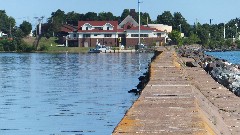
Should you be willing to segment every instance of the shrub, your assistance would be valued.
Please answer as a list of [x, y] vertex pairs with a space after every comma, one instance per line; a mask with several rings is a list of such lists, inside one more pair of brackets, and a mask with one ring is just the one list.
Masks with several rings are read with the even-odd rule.
[[48, 46], [44, 45], [41, 45], [39, 49], [39, 51], [47, 51], [49, 49]]

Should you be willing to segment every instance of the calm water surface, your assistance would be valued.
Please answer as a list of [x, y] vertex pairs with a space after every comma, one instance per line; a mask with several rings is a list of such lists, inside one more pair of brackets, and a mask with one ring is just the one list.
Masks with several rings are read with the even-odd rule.
[[106, 135], [110, 134], [132, 104], [136, 100], [136, 96], [127, 92], [134, 87], [138, 84], [138, 77], [145, 72], [148, 63], [153, 54], [141, 53], [101, 54], [42, 54], [36, 53], [28, 54], [6, 53], [0, 53], [0, 134], [3, 135]]
[[206, 54], [213, 56], [217, 58], [223, 59], [227, 60], [227, 61], [232, 63], [235, 64], [240, 64], [240, 51], [228, 51], [224, 52], [206, 52]]

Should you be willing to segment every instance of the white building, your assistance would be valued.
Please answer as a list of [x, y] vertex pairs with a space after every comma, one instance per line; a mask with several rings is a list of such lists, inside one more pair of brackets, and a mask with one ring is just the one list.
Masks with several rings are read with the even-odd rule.
[[[117, 21], [79, 21], [77, 26], [64, 25], [62, 28], [62, 32], [65, 33], [69, 33], [66, 37], [66, 46], [91, 47], [95, 46], [97, 42], [104, 45], [109, 46], [117, 46], [122, 45], [126, 47], [133, 46], [138, 44], [139, 31], [138, 24], [131, 16], [127, 16], [119, 25]], [[147, 45], [161, 45], [165, 43], [166, 43], [166, 39], [168, 36], [168, 32], [166, 32], [171, 29], [170, 28], [166, 26], [167, 27], [162, 28], [165, 30], [159, 29], [160, 25], [156, 28], [151, 25], [153, 27], [147, 26], [140, 26], [140, 37], [141, 43], [143, 43]], [[167, 28], [167, 31], [164, 29], [165, 28]]]
[[1, 31], [0, 32], [0, 38], [5, 37], [9, 36]]

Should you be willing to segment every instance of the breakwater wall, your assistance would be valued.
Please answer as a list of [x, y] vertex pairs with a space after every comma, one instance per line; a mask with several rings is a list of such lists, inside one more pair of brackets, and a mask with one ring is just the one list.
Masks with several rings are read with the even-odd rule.
[[128, 91], [128, 93], [134, 93], [136, 95], [140, 95], [142, 91], [148, 83], [150, 79], [150, 74], [151, 64], [156, 58], [156, 57], [160, 55], [163, 51], [159, 50], [157, 51], [156, 49], [154, 52], [153, 58], [152, 56], [151, 61], [148, 65], [148, 69], [143, 75], [138, 78], [139, 80], [139, 82], [137, 86], [135, 87], [137, 88], [134, 88]]
[[212, 79], [210, 75], [205, 72], [201, 67], [190, 66], [196, 61], [192, 58], [182, 57], [178, 56], [172, 47], [167, 48], [159, 48], [160, 55], [156, 55], [156, 58], [151, 62], [149, 73], [149, 81], [142, 91], [140, 96], [134, 103], [114, 130], [112, 134], [115, 135], [126, 135], [145, 134], [143, 135], [162, 134], [174, 135], [177, 134], [217, 134], [234, 135], [240, 133], [240, 121], [239, 117], [240, 111], [240, 99], [227, 89]]
[[212, 76], [212, 78], [222, 85], [227, 88], [235, 94], [235, 95], [240, 96], [240, 65], [232, 64], [223, 59], [215, 58], [211, 56], [205, 54], [203, 49], [198, 45], [194, 45], [196, 46], [186, 46], [179, 48], [179, 50], [178, 52], [180, 56], [190, 58], [192, 58], [196, 61], [189, 61], [185, 64], [190, 67], [195, 67], [199, 66], [203, 68], [206, 72]]

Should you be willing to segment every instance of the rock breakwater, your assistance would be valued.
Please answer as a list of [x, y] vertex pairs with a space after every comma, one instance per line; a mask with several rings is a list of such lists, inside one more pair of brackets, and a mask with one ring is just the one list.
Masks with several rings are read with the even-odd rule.
[[194, 61], [188, 61], [184, 64], [189, 67], [202, 67], [206, 72], [207, 73], [211, 75], [213, 79], [227, 88], [235, 94], [235, 95], [240, 96], [240, 65], [234, 64], [232, 64], [227, 61], [223, 59], [215, 58], [204, 53], [205, 50], [199, 45], [191, 45], [189, 46], [183, 46], [179, 48], [178, 49], [178, 53], [181, 57], [185, 57], [194, 59]]

